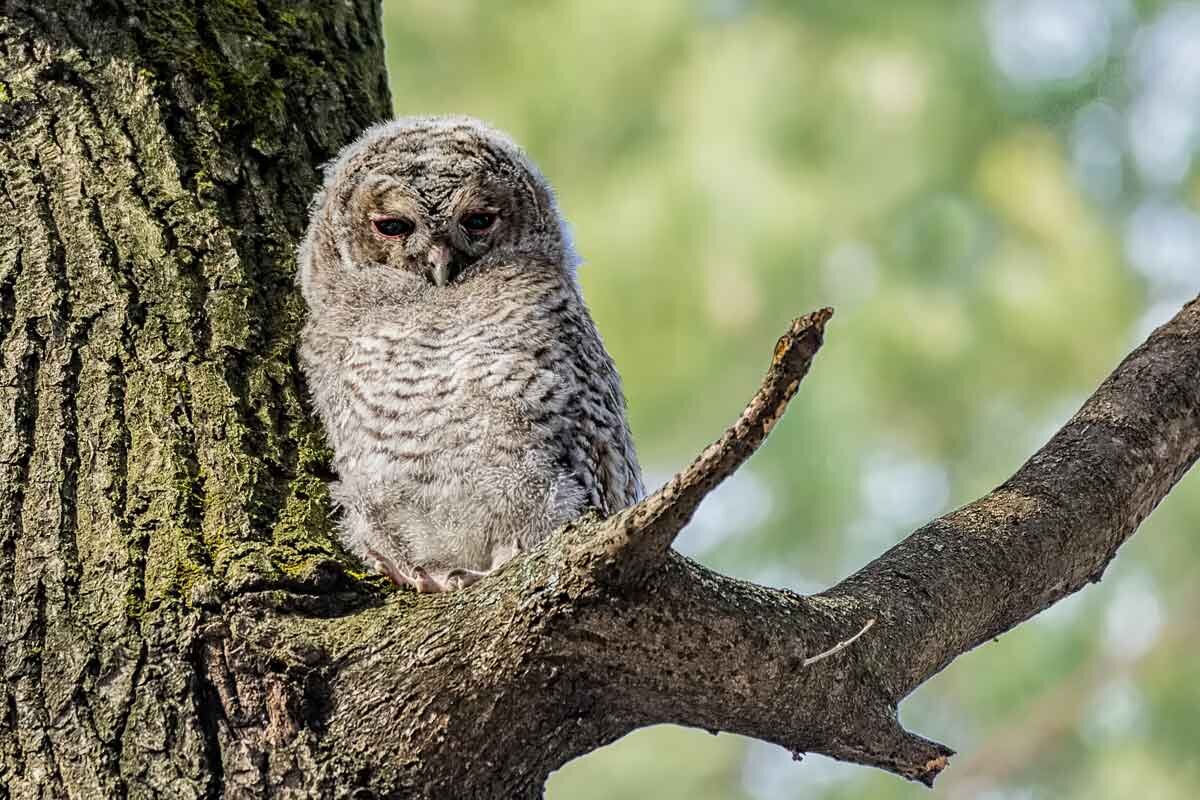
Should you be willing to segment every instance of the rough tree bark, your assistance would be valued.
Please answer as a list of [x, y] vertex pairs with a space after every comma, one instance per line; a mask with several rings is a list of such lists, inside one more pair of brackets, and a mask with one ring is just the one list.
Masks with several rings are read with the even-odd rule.
[[[829, 311], [798, 319], [779, 342], [765, 381], [738, 422], [683, 473], [642, 504], [608, 520], [585, 520], [466, 592], [422, 597], [391, 591], [338, 550], [330, 536], [326, 448], [306, 406], [292, 351], [303, 307], [292, 285], [293, 249], [322, 160], [388, 109], [376, 0], [223, 0], [194, 4], [163, 0], [59, 0], [55, 3], [5, 2], [0, 23], [0, 287], [0, 798], [536, 797], [551, 770], [642, 725], [669, 722], [743, 734], [880, 768], [929, 784], [952, 751], [899, 728], [895, 704], [956, 657], [1099, 577], [1119, 546], [1200, 455], [1200, 302], [1193, 302], [1130, 356], [1052, 441], [996, 492], [929, 524], [853, 576], [818, 596], [806, 597], [722, 577], [672, 552], [669, 545], [705, 494], [750, 455], [778, 420], [820, 345]], [[874, 625], [849, 647], [818, 659], [872, 621]]]

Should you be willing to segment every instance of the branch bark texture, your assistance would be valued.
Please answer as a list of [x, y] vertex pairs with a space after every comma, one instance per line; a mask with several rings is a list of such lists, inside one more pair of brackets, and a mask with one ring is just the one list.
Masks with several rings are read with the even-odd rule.
[[982, 499], [934, 521], [837, 586], [811, 598], [723, 577], [673, 552], [669, 546], [705, 495], [750, 456], [775, 425], [818, 354], [830, 311], [800, 317], [780, 339], [762, 385], [734, 425], [664, 489], [610, 520], [583, 519], [488, 579], [456, 594], [419, 596], [391, 591], [335, 547], [325, 489], [328, 454], [305, 403], [292, 352], [303, 306], [292, 285], [293, 253], [321, 162], [388, 109], [377, 2], [175, 2], [160, 0], [7, 2], [0, 21], [0, 204], [11, 221], [0, 238], [0, 797], [328, 798], [539, 797], [546, 775], [571, 759], [645, 725], [669, 722], [754, 736], [800, 753], [816, 751], [928, 783], [948, 764], [949, 748], [902, 730], [896, 704], [958, 655], [1001, 633], [1100, 576], [1117, 549], [1200, 455], [1200, 302], [1192, 302], [1125, 360], [1071, 421], [1006, 483]]

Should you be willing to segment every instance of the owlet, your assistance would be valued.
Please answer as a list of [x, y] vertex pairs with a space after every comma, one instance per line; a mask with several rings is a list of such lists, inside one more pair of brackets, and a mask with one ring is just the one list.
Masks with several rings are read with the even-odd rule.
[[605, 516], [638, 500], [644, 489], [628, 427], [620, 379], [582, 299], [575, 271], [578, 261], [549, 185], [516, 145], [501, 133], [469, 118], [404, 118], [371, 128], [326, 168], [324, 185], [313, 201], [309, 228], [299, 250], [299, 282], [309, 310], [300, 350], [302, 366], [334, 452], [333, 498], [343, 510], [342, 536], [351, 550], [402, 586], [428, 593], [469, 585], [590, 508]]

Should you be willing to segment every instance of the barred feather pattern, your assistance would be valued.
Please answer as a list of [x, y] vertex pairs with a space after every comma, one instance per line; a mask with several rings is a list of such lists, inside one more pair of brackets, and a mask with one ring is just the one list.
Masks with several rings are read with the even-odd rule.
[[[371, 129], [327, 169], [325, 187], [314, 202], [309, 232], [299, 252], [299, 280], [310, 310], [299, 351], [314, 403], [332, 445], [338, 481], [330, 488], [343, 513], [341, 532], [350, 550], [402, 583], [425, 592], [459, 588], [534, 545], [590, 508], [605, 516], [638, 500], [643, 492], [641, 474], [628, 427], [620, 379], [584, 303], [575, 273], [577, 260], [547, 183], [510, 140], [473, 119], [404, 119]], [[486, 242], [466, 235], [454, 224], [465, 208], [498, 208], [498, 228]], [[414, 231], [402, 241], [382, 240], [370, 220], [382, 212], [414, 219]], [[429, 279], [429, 254], [438, 241], [451, 249], [455, 277], [444, 286]]]

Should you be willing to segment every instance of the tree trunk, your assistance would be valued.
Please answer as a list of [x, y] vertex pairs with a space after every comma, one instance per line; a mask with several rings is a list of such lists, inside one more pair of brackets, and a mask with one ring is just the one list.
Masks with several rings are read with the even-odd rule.
[[320, 164], [361, 129], [389, 113], [378, 2], [225, 2], [33, 0], [4, 3], [0, 26], [0, 189], [6, 223], [0, 231], [0, 570], [4, 705], [0, 717], [0, 797], [207, 797], [257, 795], [265, 785], [308, 784], [308, 767], [287, 763], [256, 743], [256, 723], [280, 694], [268, 675], [221, 673], [220, 638], [201, 636], [231, 598], [266, 586], [325, 592], [348, 580], [328, 536], [323, 438], [306, 409], [292, 350], [304, 308], [293, 286], [295, 243], [303, 231]]
[[0, 191], [9, 224], [0, 229], [0, 583], [1, 590], [0, 798], [539, 797], [546, 776], [563, 763], [644, 725], [668, 722], [739, 733], [880, 768], [928, 783], [946, 766], [951, 750], [900, 729], [896, 703], [958, 655], [1019, 623], [1099, 576], [1122, 543], [1200, 455], [1200, 302], [1193, 302], [1130, 356], [1056, 437], [995, 493], [925, 526], [845, 582], [814, 598], [758, 587], [712, 573], [670, 551], [671, 542], [705, 494], [749, 456], [778, 421], [821, 345], [830, 311], [801, 318], [780, 339], [764, 383], [734, 426], [663, 490], [610, 520], [585, 519], [469, 590], [435, 597], [396, 592], [341, 552], [330, 532], [328, 449], [306, 404], [293, 350], [304, 307], [293, 284], [295, 242], [303, 230], [320, 163], [389, 109], [375, 0], [225, 0], [188, 5], [167, 0], [6, 2], [0, 22]]

